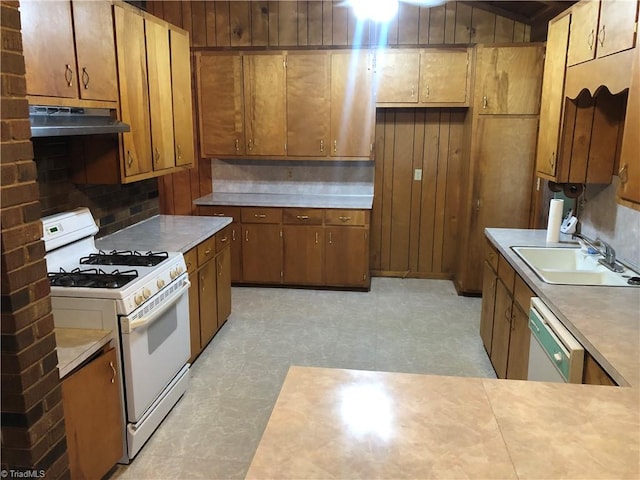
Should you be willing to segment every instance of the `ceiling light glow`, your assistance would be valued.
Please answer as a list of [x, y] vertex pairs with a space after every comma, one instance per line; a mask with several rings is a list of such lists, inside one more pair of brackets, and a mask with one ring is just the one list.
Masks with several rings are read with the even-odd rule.
[[396, 14], [398, 10], [398, 0], [352, 0], [352, 4], [356, 18], [360, 20], [371, 20], [380, 23], [385, 23], [390, 21]]

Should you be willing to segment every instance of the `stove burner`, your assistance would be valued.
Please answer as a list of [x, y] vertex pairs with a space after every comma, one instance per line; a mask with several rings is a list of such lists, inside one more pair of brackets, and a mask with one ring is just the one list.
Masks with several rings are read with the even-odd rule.
[[100, 251], [81, 258], [79, 263], [90, 265], [114, 265], [131, 266], [152, 267], [157, 265], [169, 257], [167, 252], [149, 252], [143, 253], [136, 251], [118, 251], [114, 250], [109, 253]]
[[82, 270], [77, 268], [69, 272], [62, 270], [57, 273], [47, 273], [51, 286], [74, 287], [103, 288], [113, 289], [123, 287], [138, 276], [138, 272], [135, 270], [121, 272], [117, 270], [108, 273], [98, 268]]

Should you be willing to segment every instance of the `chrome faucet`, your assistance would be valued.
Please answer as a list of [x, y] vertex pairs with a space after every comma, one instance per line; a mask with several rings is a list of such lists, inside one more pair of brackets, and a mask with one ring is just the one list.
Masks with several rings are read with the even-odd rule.
[[580, 233], [574, 233], [571, 237], [581, 240], [586, 244], [591, 247], [604, 257], [599, 259], [598, 262], [610, 270], [619, 273], [624, 271], [624, 268], [616, 262], [616, 256], [614, 248], [609, 244], [599, 238], [593, 240]]

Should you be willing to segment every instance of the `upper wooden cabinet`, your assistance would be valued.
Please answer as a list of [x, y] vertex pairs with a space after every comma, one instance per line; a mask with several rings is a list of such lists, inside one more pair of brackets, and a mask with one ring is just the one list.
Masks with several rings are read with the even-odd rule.
[[20, 8], [28, 95], [77, 99], [83, 100], [117, 102], [118, 95], [112, 9], [110, 1], [87, 2], [83, 1], [29, 1], [21, 3]]
[[[640, 48], [636, 47], [631, 84], [628, 96], [621, 154], [619, 163], [620, 167], [618, 174], [620, 181], [619, 196], [624, 199], [640, 205], [640, 161], [639, 157], [640, 147], [640, 137], [638, 133], [640, 130]], [[640, 206], [636, 205], [637, 210]]]
[[390, 50], [382, 51], [376, 55], [376, 80], [377, 84], [376, 97], [376, 103], [418, 103], [418, 98], [420, 71], [420, 50]]
[[603, 1], [583, 0], [572, 9], [571, 32], [568, 51], [568, 65], [570, 66], [623, 51], [634, 47], [635, 43], [638, 2], [627, 0], [611, 0]]
[[505, 114], [538, 115], [540, 106], [540, 95], [542, 80], [544, 45], [540, 44], [527, 44], [522, 46], [496, 47], [480, 47], [477, 51], [476, 84], [477, 82], [475, 104], [479, 114]]
[[188, 34], [170, 27], [169, 33], [170, 37], [171, 77], [173, 108], [173, 121], [175, 152], [175, 164], [181, 166], [193, 163], [195, 157], [194, 146], [194, 137], [191, 72], [191, 59]]
[[467, 106], [469, 101], [470, 75], [470, 49], [425, 49], [421, 52], [420, 69], [420, 103], [429, 106], [438, 106], [442, 104], [457, 106]]
[[329, 55], [325, 52], [288, 52], [286, 59], [287, 152], [288, 156], [315, 157], [326, 157], [329, 153], [330, 114], [330, 70]]
[[375, 106], [372, 86], [373, 76], [371, 55], [368, 51], [353, 50], [346, 52], [331, 52], [331, 156], [364, 159], [370, 159], [372, 154], [375, 117]]

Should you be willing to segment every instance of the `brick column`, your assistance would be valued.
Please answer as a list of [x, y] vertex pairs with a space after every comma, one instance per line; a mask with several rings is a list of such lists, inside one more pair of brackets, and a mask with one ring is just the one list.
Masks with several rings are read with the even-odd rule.
[[20, 28], [19, 1], [1, 1], [0, 5], [1, 45], [0, 165], [1, 265], [0, 287], [1, 293], [1, 432], [2, 440], [0, 477], [16, 478], [29, 469], [32, 476], [43, 474], [49, 479], [69, 477], [60, 381], [58, 376], [56, 346], [44, 255], [36, 166], [33, 157], [26, 93], [25, 69]]

